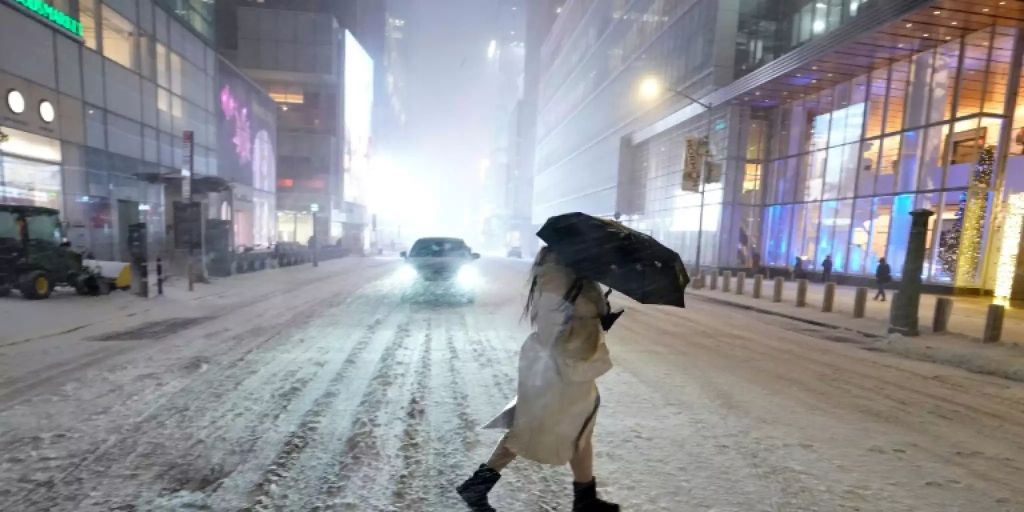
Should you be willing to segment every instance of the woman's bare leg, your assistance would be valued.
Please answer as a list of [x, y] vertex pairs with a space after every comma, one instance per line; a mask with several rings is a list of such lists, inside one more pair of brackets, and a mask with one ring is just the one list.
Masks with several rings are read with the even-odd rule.
[[593, 449], [591, 435], [588, 434], [579, 447], [576, 453], [570, 461], [570, 466], [573, 473], [574, 481], [578, 483], [589, 483], [594, 479], [593, 468]]
[[503, 436], [494, 449], [486, 464], [490, 468], [498, 472], [500, 472], [510, 463], [515, 459], [517, 455], [512, 450], [506, 446], [507, 434]]

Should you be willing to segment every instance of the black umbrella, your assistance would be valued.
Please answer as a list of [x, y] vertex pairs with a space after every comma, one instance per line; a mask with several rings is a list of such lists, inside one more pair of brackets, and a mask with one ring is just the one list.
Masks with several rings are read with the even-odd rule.
[[642, 303], [668, 305], [684, 307], [684, 290], [690, 280], [679, 255], [653, 238], [616, 222], [576, 212], [549, 218], [537, 234], [558, 256], [561, 262], [573, 270], [578, 276], [599, 282]]

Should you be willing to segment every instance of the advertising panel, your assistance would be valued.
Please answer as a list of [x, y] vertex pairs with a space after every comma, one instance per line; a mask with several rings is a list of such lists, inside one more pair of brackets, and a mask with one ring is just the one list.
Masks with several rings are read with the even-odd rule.
[[368, 177], [372, 127], [372, 116], [374, 96], [374, 64], [372, 59], [350, 32], [346, 31], [345, 36], [344, 103], [344, 156], [343, 161], [344, 171], [343, 196], [345, 201], [364, 204], [366, 200], [366, 185]]
[[276, 171], [276, 105], [268, 96], [223, 59], [218, 59], [217, 132], [217, 146], [219, 174], [229, 181], [251, 186], [255, 189], [271, 192], [275, 191]]

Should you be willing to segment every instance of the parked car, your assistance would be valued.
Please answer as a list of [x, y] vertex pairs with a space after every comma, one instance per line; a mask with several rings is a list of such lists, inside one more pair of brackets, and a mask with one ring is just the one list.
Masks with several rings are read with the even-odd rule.
[[522, 249], [519, 247], [512, 247], [508, 249], [507, 256], [509, 258], [513, 258], [522, 259], [523, 257]]

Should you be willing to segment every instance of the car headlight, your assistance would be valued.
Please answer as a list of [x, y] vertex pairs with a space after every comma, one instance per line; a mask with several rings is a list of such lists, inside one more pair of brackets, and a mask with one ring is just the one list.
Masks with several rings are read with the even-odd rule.
[[397, 277], [404, 282], [412, 282], [418, 277], [418, 273], [415, 268], [410, 265], [404, 265], [398, 270]]
[[469, 289], [477, 287], [481, 281], [481, 277], [476, 267], [467, 265], [460, 268], [456, 276], [456, 281], [459, 286], [463, 288]]

